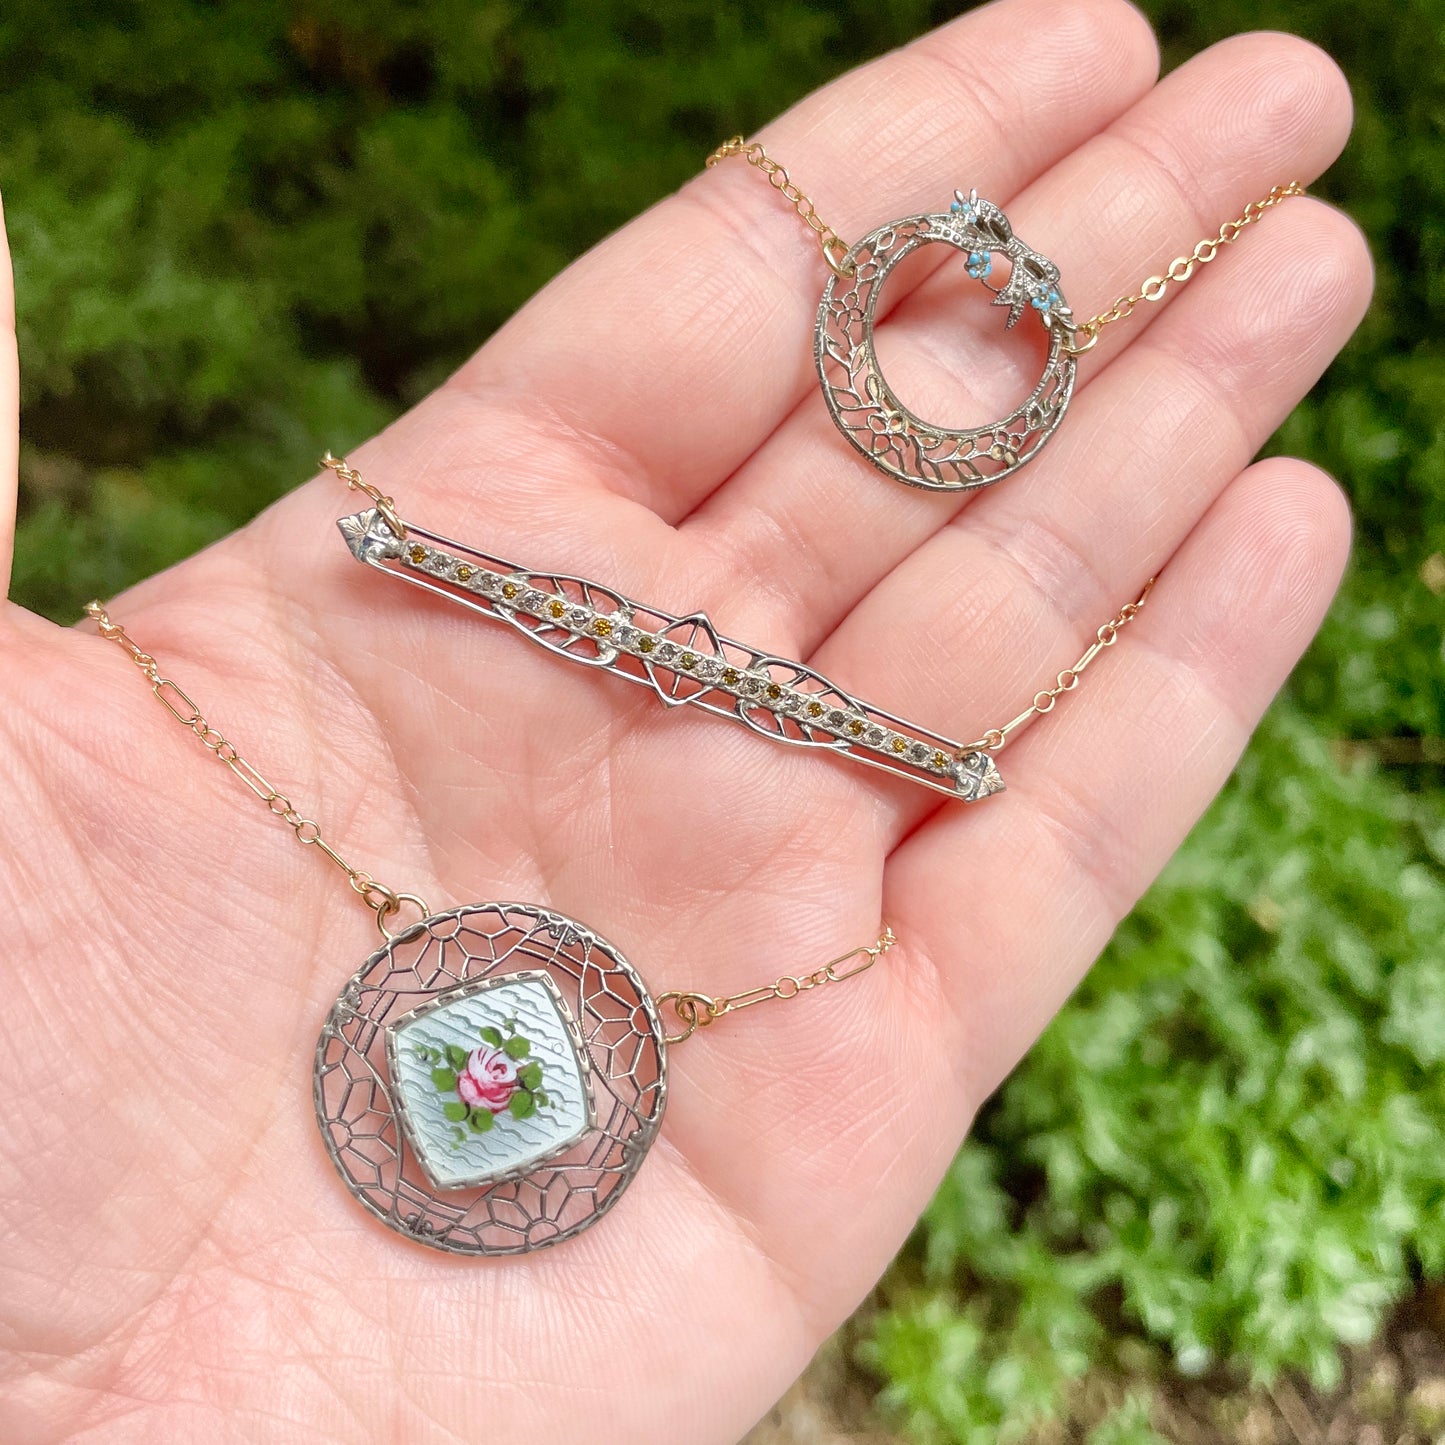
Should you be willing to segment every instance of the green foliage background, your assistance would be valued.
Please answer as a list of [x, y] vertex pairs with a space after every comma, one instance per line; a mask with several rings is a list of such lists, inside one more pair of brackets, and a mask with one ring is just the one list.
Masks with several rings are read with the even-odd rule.
[[[1328, 1384], [1342, 1343], [1369, 1339], [1389, 1304], [1421, 1276], [1445, 1276], [1445, 789], [1444, 582], [1428, 560], [1445, 552], [1445, 4], [1424, 0], [1363, 8], [1354, 0], [1146, 0], [1173, 63], [1224, 34], [1264, 24], [1303, 32], [1337, 55], [1354, 84], [1360, 120], [1348, 153], [1319, 188], [1367, 226], [1380, 270], [1378, 301], [1359, 338], [1276, 439], [1344, 478], [1359, 514], [1356, 556], [1339, 604], [1226, 791], [1070, 1006], [991, 1106], [887, 1285], [864, 1352], [884, 1381], [884, 1398], [929, 1442], [1005, 1442], [1059, 1407], [1070, 1381], [1093, 1368], [1149, 1379], [1226, 1367], [1257, 1377], [1295, 1367]], [[59, 619], [230, 530], [310, 471], [324, 446], [357, 440], [425, 392], [564, 262], [689, 175], [718, 137], [756, 125], [815, 84], [949, 16], [923, 0], [635, 4], [625, 0], [185, 3], [10, 1], [0, 18], [0, 168], [18, 280], [25, 440], [14, 597]], [[1099, 1430], [1096, 1445], [1151, 1440], [1144, 1397]]]

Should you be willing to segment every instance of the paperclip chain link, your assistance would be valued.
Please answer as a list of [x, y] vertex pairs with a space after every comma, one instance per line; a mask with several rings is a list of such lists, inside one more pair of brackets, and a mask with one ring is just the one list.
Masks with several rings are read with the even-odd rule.
[[346, 875], [351, 888], [374, 913], [379, 930], [388, 939], [395, 936], [386, 923], [399, 912], [404, 901], [416, 905], [424, 917], [430, 910], [417, 895], [394, 890], [376, 880], [372, 875], [349, 864], [324, 838], [318, 823], [306, 817], [248, 761], [222, 733], [210, 725], [195, 702], [174, 680], [162, 675], [155, 657], [141, 649], [99, 602], [92, 601], [84, 610], [97, 624], [102, 637], [117, 644], [144, 675], [153, 694], [176, 720], [191, 731], [199, 741], [281, 821], [291, 828], [298, 843], [317, 848]]
[[1100, 653], [1117, 642], [1120, 630], [1136, 617], [1143, 608], [1157, 580], [1152, 576], [1146, 583], [1137, 599], [1124, 605], [1115, 616], [1098, 628], [1093, 641], [1074, 665], [1059, 672], [1054, 685], [1037, 693], [1029, 707], [1000, 727], [990, 729], [968, 747], [996, 751], [1004, 746], [1010, 734], [1033, 717], [1052, 712], [1059, 698], [1078, 687], [1081, 675]]
[[875, 943], [854, 949], [805, 974], [785, 974], [772, 982], [728, 996], [715, 997], [693, 990], [675, 990], [664, 993], [656, 999], [660, 1010], [669, 1004], [681, 1026], [676, 1032], [664, 1035], [669, 1046], [684, 1042], [700, 1028], [706, 1028], [728, 1014], [758, 1004], [775, 1000], [788, 1001], [809, 990], [831, 983], [841, 982], [863, 973], [897, 942], [891, 927], [886, 926]]
[[[406, 902], [416, 905], [425, 917], [431, 909], [415, 894], [394, 890], [364, 871], [353, 867], [325, 839], [317, 822], [307, 818], [247, 760], [224, 735], [210, 724], [194, 701], [174, 680], [161, 674], [156, 658], [142, 649], [96, 600], [84, 609], [97, 624], [101, 637], [117, 644], [143, 673], [155, 698], [265, 805], [269, 812], [291, 828], [298, 843], [316, 847], [346, 875], [352, 889], [374, 913], [379, 930], [389, 940], [397, 935], [386, 924]], [[897, 941], [891, 929], [886, 927], [876, 943], [852, 950], [805, 975], [785, 975], [768, 985], [718, 999], [694, 990], [666, 992], [657, 999], [659, 1008], [671, 1002], [683, 1029], [664, 1038], [667, 1043], [678, 1043], [728, 1013], [771, 999], [788, 999], [823, 984], [842, 981], [862, 973]]]

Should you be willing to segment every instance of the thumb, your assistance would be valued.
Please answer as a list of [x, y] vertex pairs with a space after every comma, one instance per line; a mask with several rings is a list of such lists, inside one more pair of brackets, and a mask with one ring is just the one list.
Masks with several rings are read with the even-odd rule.
[[19, 376], [15, 316], [14, 286], [8, 239], [4, 225], [3, 206], [0, 202], [0, 597], [8, 596], [13, 558], [18, 482], [19, 409]]

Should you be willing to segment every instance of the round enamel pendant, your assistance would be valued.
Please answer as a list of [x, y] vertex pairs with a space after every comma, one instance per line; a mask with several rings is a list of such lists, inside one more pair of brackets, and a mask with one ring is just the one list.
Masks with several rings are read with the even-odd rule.
[[371, 955], [341, 991], [319, 1034], [314, 1071], [314, 1103], [326, 1149], [351, 1193], [386, 1226], [437, 1249], [465, 1255], [512, 1255], [556, 1243], [585, 1230], [617, 1203], [660, 1129], [666, 1097], [666, 1048], [658, 1012], [639, 975], [615, 947], [568, 917], [527, 904], [483, 902], [424, 918]]
[[[853, 245], [824, 290], [815, 326], [815, 358], [823, 390], [832, 418], [849, 442], [880, 470], [911, 486], [940, 491], [971, 490], [994, 483], [1026, 463], [1049, 438], [1067, 408], [1075, 382], [1076, 360], [1064, 343], [1072, 314], [1060, 291], [1058, 267], [1020, 242], [1000, 208], [976, 195], [957, 192], [948, 212], [912, 216], [878, 228]], [[1027, 312], [1037, 315], [1048, 331], [1049, 349], [1040, 380], [1025, 401], [1005, 418], [976, 428], [951, 428], [921, 420], [900, 402], [879, 369], [874, 347], [874, 327], [879, 295], [891, 271], [907, 256], [929, 242], [942, 242], [965, 253], [967, 273], [995, 293], [994, 305], [1007, 306], [1010, 329]], [[1002, 285], [992, 283], [996, 256], [1008, 261], [1008, 274]]]

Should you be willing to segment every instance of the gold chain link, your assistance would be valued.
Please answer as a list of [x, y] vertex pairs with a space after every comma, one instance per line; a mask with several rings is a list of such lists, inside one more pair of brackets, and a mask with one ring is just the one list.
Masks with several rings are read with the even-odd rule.
[[849, 248], [834, 229], [822, 221], [811, 200], [794, 185], [783, 167], [767, 155], [762, 145], [757, 142], [748, 143], [743, 136], [734, 136], [718, 147], [706, 160], [705, 166], [710, 169], [732, 155], [739, 155], [766, 175], [771, 185], [790, 203], [797, 214], [814, 233], [828, 265], [838, 277], [852, 276], [854, 268], [846, 259]]
[[1034, 716], [1052, 712], [1059, 698], [1078, 687], [1081, 675], [1100, 653], [1117, 642], [1120, 630], [1136, 617], [1143, 608], [1157, 580], [1152, 576], [1146, 583], [1137, 599], [1124, 605], [1116, 615], [1097, 629], [1095, 639], [1073, 666], [1058, 673], [1054, 686], [1036, 693], [1031, 705], [1003, 726], [988, 730], [981, 738], [968, 745], [970, 749], [999, 750], [1004, 746], [1010, 734]]
[[864, 972], [897, 942], [891, 927], [886, 926], [875, 944], [858, 947], [805, 974], [785, 974], [774, 981], [730, 996], [715, 997], [692, 990], [673, 990], [660, 995], [657, 1002], [660, 1009], [670, 1004], [681, 1027], [675, 1032], [664, 1034], [666, 1043], [673, 1045], [686, 1041], [700, 1028], [705, 1028], [730, 1013], [772, 1000], [788, 1001], [813, 988], [850, 979]]
[[[1223, 224], [1215, 236], [1199, 241], [1190, 254], [1172, 260], [1164, 274], [1148, 277], [1135, 292], [1117, 299], [1110, 308], [1076, 327], [1062, 322], [1066, 335], [1062, 349], [1075, 356], [1093, 349], [1104, 326], [1128, 317], [1141, 301], [1159, 301], [1172, 283], [1180, 286], [1189, 280], [1197, 267], [1213, 261], [1222, 248], [1233, 244], [1242, 231], [1284, 200], [1307, 193], [1299, 181], [1276, 184], [1262, 200], [1248, 202], [1240, 216]], [[768, 156], [760, 143], [749, 143], [741, 136], [733, 136], [708, 156], [705, 164], [709, 169], [730, 156], [740, 155], [763, 172], [817, 236], [825, 258], [831, 269], [841, 277], [851, 276], [854, 268], [845, 261], [849, 247], [817, 214], [811, 201], [792, 183], [785, 168]]]
[[321, 459], [322, 466], [333, 471], [339, 478], [347, 483], [349, 489], [360, 491], [373, 501], [379, 514], [393, 533], [401, 540], [408, 536], [408, 529], [396, 510], [394, 499], [382, 493], [374, 486], [364, 481], [359, 472], [353, 470], [345, 460], [336, 457], [328, 450]]
[[1072, 328], [1063, 348], [1071, 354], [1079, 355], [1093, 348], [1103, 327], [1128, 317], [1141, 301], [1158, 302], [1166, 293], [1171, 282], [1178, 287], [1188, 281], [1197, 267], [1213, 262], [1222, 248], [1233, 244], [1245, 228], [1256, 222], [1269, 210], [1291, 197], [1305, 195], [1305, 188], [1298, 180], [1273, 186], [1263, 199], [1248, 203], [1240, 216], [1223, 224], [1215, 236], [1199, 241], [1189, 255], [1177, 257], [1169, 264], [1164, 274], [1148, 277], [1135, 292], [1119, 298], [1107, 310]]
[[[353, 891], [374, 913], [379, 931], [388, 941], [397, 935], [386, 924], [407, 902], [416, 906], [425, 918], [431, 909], [415, 894], [391, 889], [350, 864], [326, 841], [317, 822], [303, 816], [204, 716], [197, 705], [175, 681], [161, 674], [157, 660], [138, 646], [98, 601], [90, 602], [84, 612], [96, 622], [101, 636], [116, 643], [143, 673], [153, 693], [173, 717], [184, 726], [262, 802], [271, 814], [290, 827], [298, 843], [316, 847], [346, 875]], [[678, 1044], [724, 1015], [770, 999], [789, 999], [820, 985], [846, 980], [864, 972], [897, 941], [887, 926], [875, 944], [854, 949], [806, 975], [784, 975], [770, 984], [720, 999], [692, 990], [666, 992], [656, 1000], [660, 1009], [670, 1002], [683, 1029], [670, 1035], [664, 1030], [665, 1043]]]
[[386, 923], [399, 912], [404, 901], [417, 906], [425, 917], [430, 911], [424, 901], [413, 894], [396, 891], [375, 880], [369, 873], [352, 867], [325, 839], [317, 822], [303, 816], [219, 731], [210, 725], [196, 704], [174, 680], [161, 675], [156, 658], [139, 648], [121, 625], [112, 621], [102, 604], [93, 600], [84, 610], [98, 625], [101, 637], [116, 643], [144, 675], [157, 699], [281, 821], [290, 827], [298, 843], [315, 847], [347, 875], [351, 888], [374, 913], [379, 930], [387, 940], [395, 936]]

